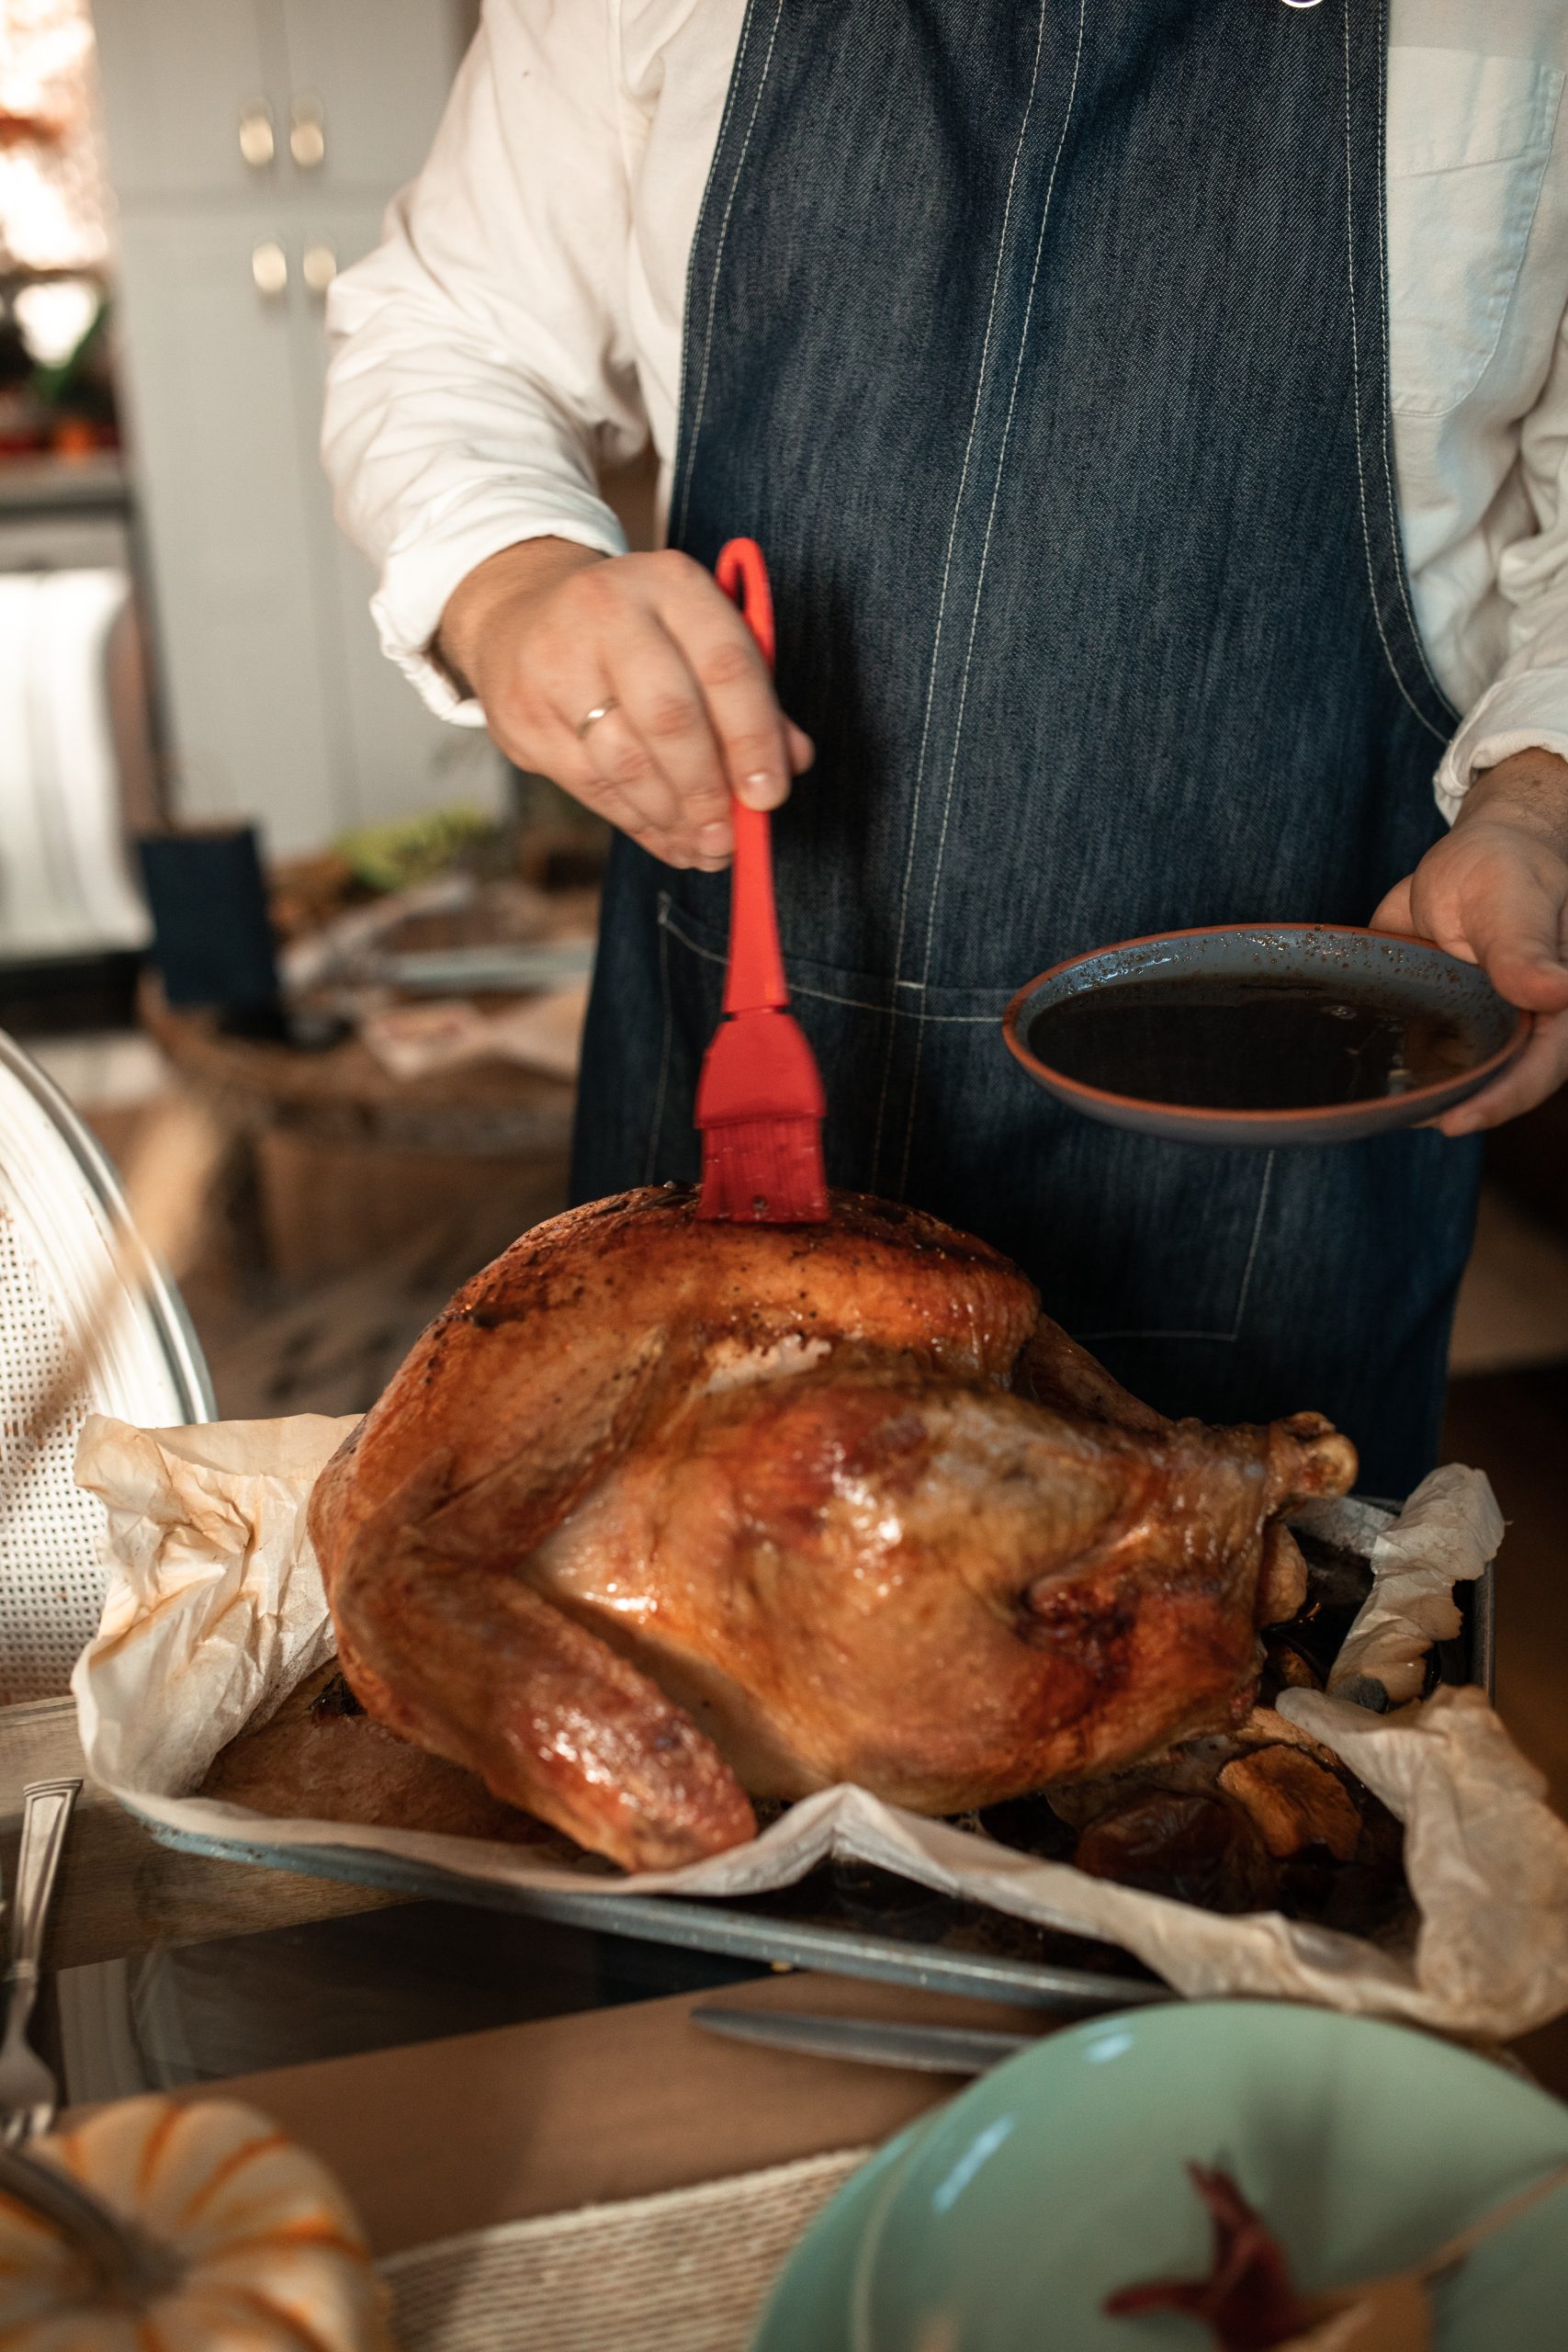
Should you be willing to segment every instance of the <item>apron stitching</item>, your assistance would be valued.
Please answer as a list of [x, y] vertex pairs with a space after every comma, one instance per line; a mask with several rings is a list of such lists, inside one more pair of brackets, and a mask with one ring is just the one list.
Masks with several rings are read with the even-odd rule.
[[1446, 731], [1434, 725], [1411, 695], [1396, 662], [1384, 626], [1378, 592], [1368, 499], [1362, 426], [1362, 390], [1355, 277], [1355, 219], [1352, 145], [1352, 78], [1348, 5], [1341, 10], [1344, 31], [1345, 156], [1347, 198], [1347, 254], [1351, 351], [1354, 390], [1352, 435], [1355, 446], [1359, 507], [1372, 617], [1389, 670], [1401, 695], [1419, 724], [1440, 742], [1447, 742]]
[[1269, 1151], [1247, 1258], [1245, 1265], [1232, 1328], [1227, 1331], [1188, 1329], [1105, 1329], [1073, 1334], [1083, 1344], [1117, 1340], [1150, 1340], [1204, 1341], [1219, 1344], [1235, 1344], [1239, 1339], [1260, 1241], [1277, 1153]]
[[[1391, 422], [1388, 401], [1386, 344], [1390, 309], [1387, 251], [1386, 62], [1378, 84], [1378, 141], [1379, 251], [1382, 294], [1382, 324], [1385, 345], [1385, 384], [1382, 405], [1381, 443], [1388, 515], [1393, 519], [1394, 576], [1399, 597], [1420, 666], [1440, 707], [1457, 727], [1460, 715], [1433, 672], [1411, 602], [1397, 522], [1398, 508], [1391, 455]], [[1387, 9], [1380, 1], [1378, 15], [1381, 56], [1387, 61]]]
[[[921, 1007], [905, 1007], [856, 999], [807, 984], [789, 977], [791, 994], [866, 1012], [889, 1019], [942, 1025], [999, 1025], [1001, 1012], [971, 1015], [932, 1013]], [[661, 956], [665, 952], [668, 935], [672, 933], [689, 952], [702, 959], [723, 967], [727, 957], [698, 944], [682, 931], [664, 907], [660, 907]], [[998, 997], [1005, 997], [1005, 991], [998, 990]], [[669, 1035], [667, 1020], [666, 1041]]]
[[[953, 561], [990, 364], [990, 352], [1017, 181], [1038, 85], [1046, 19], [1046, 0], [1041, 0], [1031, 86], [1022, 113], [1009, 184], [969, 429], [944, 559], [909, 818], [908, 843], [901, 889], [895, 967], [902, 965], [925, 771]], [[872, 1150], [872, 1179], [877, 1179], [897, 1032], [889, 1028]]]
[[[682, 487], [679, 527], [673, 537], [684, 538], [697, 443], [700, 436], [709, 378], [718, 292], [726, 246], [732, 213], [772, 65], [784, 0], [778, 0], [741, 149], [733, 174], [719, 228], [704, 334], [702, 367], [686, 456], [686, 472]], [[738, 88], [745, 51], [750, 42], [752, 17], [749, 10], [743, 40], [732, 80], [732, 92]], [[721, 122], [720, 140], [725, 127]]]
[[1227, 1336], [1233, 1341], [1239, 1338], [1260, 1242], [1275, 1166], [1276, 1153], [1271, 1149], [1268, 1156], [1251, 1240], [1237, 1301], [1232, 1330]]
[[[934, 944], [935, 916], [944, 863], [970, 676], [997, 512], [1003, 481], [1056, 180], [1072, 119], [1081, 68], [1087, 0], [1080, 0], [1073, 69], [1059, 135], [1044, 195], [1028, 300], [1021, 326], [973, 598], [970, 626], [959, 686], [951, 757], [928, 907], [922, 986], [928, 985]], [[900, 1192], [908, 1180], [920, 1073], [922, 1037], [917, 1035], [899, 1181]]]
[[669, 902], [667, 895], [660, 892], [659, 908], [660, 989], [663, 1017], [660, 1075], [653, 1119], [649, 1135], [644, 1182], [650, 1184], [656, 1182], [657, 1154], [666, 1105], [672, 1039], [672, 1006], [669, 970]]

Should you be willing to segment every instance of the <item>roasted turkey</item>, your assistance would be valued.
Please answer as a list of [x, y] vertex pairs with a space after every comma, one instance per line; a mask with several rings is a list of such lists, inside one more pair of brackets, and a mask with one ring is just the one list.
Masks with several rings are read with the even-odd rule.
[[1317, 1415], [1228, 1430], [1167, 1420], [1133, 1398], [1045, 1316], [1031, 1283], [991, 1249], [910, 1209], [840, 1194], [827, 1226], [774, 1228], [701, 1223], [693, 1192], [664, 1187], [608, 1199], [536, 1227], [468, 1283], [417, 1343], [383, 1397], [318, 1481], [310, 1511], [347, 1680], [369, 1715], [422, 1747], [479, 1774], [495, 1793], [630, 1869], [678, 1866], [752, 1835], [752, 1798], [793, 1798], [845, 1781], [925, 1814], [950, 1814], [1111, 1770], [1245, 1713], [1257, 1679], [1259, 1625], [1292, 1615], [1303, 1596], [1303, 1566], [1280, 1514], [1305, 1498], [1343, 1493], [1356, 1470], [1352, 1446]]

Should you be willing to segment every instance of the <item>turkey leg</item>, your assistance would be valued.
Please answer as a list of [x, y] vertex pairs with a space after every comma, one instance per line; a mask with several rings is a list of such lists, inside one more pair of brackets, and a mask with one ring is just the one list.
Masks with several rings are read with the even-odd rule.
[[496, 1796], [550, 1823], [587, 1848], [613, 1854], [629, 1869], [671, 1869], [742, 1842], [756, 1834], [753, 1810], [732, 1772], [703, 1733], [652, 1681], [502, 1563], [450, 1556], [415, 1528], [429, 1472], [359, 1528], [333, 1578], [332, 1597], [344, 1673], [367, 1712], [403, 1737], [478, 1774]]

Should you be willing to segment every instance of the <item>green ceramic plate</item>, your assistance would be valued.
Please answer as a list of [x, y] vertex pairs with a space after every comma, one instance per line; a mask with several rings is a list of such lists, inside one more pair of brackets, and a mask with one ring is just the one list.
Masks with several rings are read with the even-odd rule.
[[[804, 2242], [770, 2307], [755, 2352], [1202, 2352], [1205, 2332], [1180, 2319], [1107, 2320], [1101, 2305], [1114, 2289], [1156, 2275], [1199, 2275], [1208, 2267], [1209, 2224], [1183, 2169], [1190, 2158], [1225, 2165], [1284, 2239], [1303, 2286], [1327, 2289], [1404, 2266], [1568, 2156], [1568, 2109], [1491, 2064], [1414, 2031], [1287, 2004], [1171, 2004], [1063, 2030], [979, 2081], [850, 2184]], [[1562, 2189], [1477, 2252], [1438, 2298], [1439, 2352], [1555, 2352], [1568, 2338], [1568, 2188]]]

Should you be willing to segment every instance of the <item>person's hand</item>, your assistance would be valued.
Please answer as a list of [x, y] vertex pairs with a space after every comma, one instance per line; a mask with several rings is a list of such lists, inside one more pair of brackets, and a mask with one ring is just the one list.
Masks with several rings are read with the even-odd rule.
[[1536, 1015], [1533, 1035], [1518, 1060], [1495, 1081], [1433, 1123], [1451, 1136], [1499, 1125], [1540, 1102], [1568, 1078], [1568, 763], [1542, 750], [1518, 753], [1474, 781], [1450, 833], [1428, 852], [1416, 870], [1386, 896], [1372, 917], [1372, 928], [1427, 938], [1459, 958], [1483, 966], [1500, 996]]
[[540, 539], [507, 548], [475, 569], [455, 590], [443, 616], [436, 649], [446, 668], [478, 697], [493, 741], [519, 767], [551, 778], [669, 865], [718, 870], [731, 855], [730, 796], [761, 810], [777, 807], [815, 754], [809, 739], [781, 713], [765, 664], [738, 608], [697, 562], [674, 551], [606, 559], [561, 539]]

